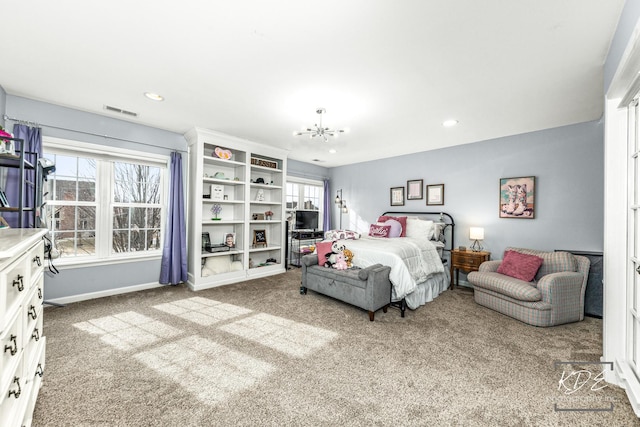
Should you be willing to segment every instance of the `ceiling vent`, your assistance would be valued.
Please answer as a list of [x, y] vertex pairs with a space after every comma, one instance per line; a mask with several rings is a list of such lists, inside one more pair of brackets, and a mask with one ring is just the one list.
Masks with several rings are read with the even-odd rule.
[[137, 117], [138, 115], [137, 113], [125, 110], [115, 107], [107, 105], [103, 105], [105, 110], [121, 114], [133, 117]]

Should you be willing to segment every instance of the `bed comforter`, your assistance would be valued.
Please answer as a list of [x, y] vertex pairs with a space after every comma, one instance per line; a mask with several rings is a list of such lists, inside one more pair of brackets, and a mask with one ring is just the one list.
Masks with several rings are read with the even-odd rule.
[[341, 241], [353, 254], [352, 264], [357, 267], [364, 268], [377, 263], [391, 267], [390, 280], [393, 285], [392, 301], [400, 301], [415, 290], [418, 284], [424, 282], [433, 275], [439, 273], [444, 273], [445, 270], [435, 245], [428, 240], [406, 237], [390, 239], [363, 237], [357, 240], [345, 240]]

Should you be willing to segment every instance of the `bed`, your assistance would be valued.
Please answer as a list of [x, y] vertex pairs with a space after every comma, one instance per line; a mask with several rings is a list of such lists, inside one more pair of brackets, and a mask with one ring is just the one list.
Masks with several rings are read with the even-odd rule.
[[[454, 246], [454, 220], [449, 214], [442, 212], [394, 212], [383, 213], [379, 218], [378, 224], [385, 224], [388, 219], [406, 217], [405, 236], [392, 238], [372, 237], [365, 234], [344, 239], [338, 241], [353, 253], [352, 266], [359, 268], [365, 268], [378, 263], [391, 267], [390, 280], [393, 286], [391, 298], [392, 304], [398, 306], [404, 315], [405, 308], [415, 309], [431, 301], [450, 286], [449, 270], [446, 266], [450, 251]], [[337, 237], [344, 237], [331, 232], [327, 232], [324, 239], [333, 240]]]

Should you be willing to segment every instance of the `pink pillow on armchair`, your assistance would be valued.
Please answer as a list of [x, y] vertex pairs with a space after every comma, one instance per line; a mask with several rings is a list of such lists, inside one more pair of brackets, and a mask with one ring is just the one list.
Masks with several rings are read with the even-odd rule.
[[503, 260], [497, 270], [498, 273], [519, 279], [530, 283], [534, 278], [543, 261], [543, 258], [533, 255], [529, 255], [510, 250], [505, 252]]

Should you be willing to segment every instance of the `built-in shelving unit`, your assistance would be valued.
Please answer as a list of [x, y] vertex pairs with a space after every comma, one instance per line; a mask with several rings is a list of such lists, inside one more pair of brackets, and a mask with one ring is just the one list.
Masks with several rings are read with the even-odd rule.
[[[189, 287], [194, 291], [259, 277], [285, 272], [284, 187], [286, 172], [286, 151], [206, 129], [194, 128], [185, 135], [189, 145], [189, 260]], [[210, 252], [204, 248], [203, 233], [207, 233], [212, 246], [226, 243], [228, 235], [233, 235], [234, 245], [227, 250]], [[211, 210], [214, 206], [218, 208], [218, 213]]]

